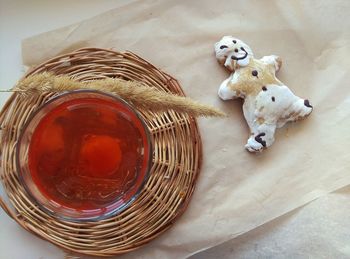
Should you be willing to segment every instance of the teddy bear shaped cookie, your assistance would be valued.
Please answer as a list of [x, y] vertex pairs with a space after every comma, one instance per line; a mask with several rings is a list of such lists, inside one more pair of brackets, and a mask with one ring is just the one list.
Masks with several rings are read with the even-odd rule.
[[312, 112], [313, 108], [308, 99], [303, 99], [293, 94], [293, 92], [276, 77], [276, 73], [281, 67], [282, 62], [280, 57], [274, 55], [266, 56], [256, 60], [250, 47], [242, 41], [231, 36], [224, 36], [220, 41], [215, 44], [215, 49], [216, 57], [220, 63], [233, 73], [221, 83], [218, 93], [219, 97], [223, 100], [228, 100], [238, 98], [244, 99], [243, 108], [243, 113], [251, 132], [250, 136], [245, 147], [249, 152], [258, 152], [272, 145], [274, 141], [274, 136], [276, 129], [282, 127], [288, 122], [296, 121], [305, 118]]

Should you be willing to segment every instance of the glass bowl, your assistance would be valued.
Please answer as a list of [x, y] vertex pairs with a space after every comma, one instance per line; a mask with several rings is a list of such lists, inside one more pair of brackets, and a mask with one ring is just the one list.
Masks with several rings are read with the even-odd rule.
[[44, 210], [54, 216], [72, 221], [99, 220], [119, 213], [129, 205], [138, 195], [148, 177], [151, 163], [152, 149], [151, 137], [147, 127], [143, 120], [134, 109], [123, 100], [115, 96], [93, 90], [79, 90], [65, 93], [51, 99], [40, 107], [29, 119], [22, 131], [17, 146], [16, 160], [20, 178], [23, 185], [33, 200]]

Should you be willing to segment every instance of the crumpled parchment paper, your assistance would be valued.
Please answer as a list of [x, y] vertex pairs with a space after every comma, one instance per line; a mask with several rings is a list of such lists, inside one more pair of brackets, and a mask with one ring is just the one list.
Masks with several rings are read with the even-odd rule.
[[[349, 151], [350, 137], [350, 36], [349, 1], [334, 0], [306, 1], [184, 1], [136, 1], [77, 24], [23, 40], [23, 59], [25, 65], [32, 66], [52, 57], [82, 47], [92, 46], [132, 51], [178, 79], [188, 96], [199, 101], [217, 106], [230, 116], [224, 119], [199, 119], [204, 148], [203, 168], [191, 203], [187, 211], [170, 230], [140, 250], [126, 255], [121, 258], [176, 258], [188, 256], [196, 252], [223, 242], [255, 228], [315, 199], [350, 183], [350, 155]], [[279, 55], [284, 61], [278, 77], [300, 97], [309, 98], [315, 109], [310, 117], [304, 121], [288, 125], [277, 132], [275, 144], [268, 150], [256, 155], [245, 152], [244, 145], [249, 133], [242, 114], [241, 101], [224, 102], [218, 99], [217, 92], [220, 83], [230, 75], [215, 59], [212, 45], [224, 35], [232, 35], [245, 41], [253, 50], [257, 58], [271, 54]]]

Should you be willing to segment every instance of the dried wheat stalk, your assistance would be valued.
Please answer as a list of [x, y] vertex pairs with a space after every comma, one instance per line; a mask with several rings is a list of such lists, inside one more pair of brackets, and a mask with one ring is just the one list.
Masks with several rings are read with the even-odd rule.
[[14, 88], [9, 91], [18, 92], [25, 96], [31, 94], [35, 94], [49, 92], [62, 92], [83, 89], [98, 90], [103, 92], [115, 94], [137, 107], [155, 112], [165, 111], [170, 109], [180, 113], [186, 113], [192, 116], [215, 117], [222, 117], [226, 115], [219, 110], [210, 106], [197, 102], [189, 98], [175, 95], [160, 91], [153, 87], [150, 87], [135, 81], [128, 81], [120, 79], [112, 79], [112, 78], [87, 82], [79, 82], [67, 76], [58, 76], [45, 72], [44, 73], [33, 75], [20, 80]]

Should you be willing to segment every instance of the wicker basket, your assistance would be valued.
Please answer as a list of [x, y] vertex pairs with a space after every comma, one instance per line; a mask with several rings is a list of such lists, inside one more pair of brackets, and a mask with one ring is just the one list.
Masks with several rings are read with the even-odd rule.
[[[48, 94], [21, 99], [14, 93], [7, 102], [0, 114], [1, 136], [0, 140], [1, 168], [0, 177], [11, 204], [7, 204], [0, 198], [0, 204], [6, 213], [25, 229], [62, 248], [76, 253], [99, 256], [110, 256], [124, 253], [135, 250], [155, 238], [174, 224], [175, 220], [184, 212], [190, 200], [200, 169], [202, 155], [200, 135], [195, 119], [185, 114], [179, 114], [170, 110], [166, 112], [157, 114], [142, 110], [138, 110], [145, 120], [154, 140], [153, 162], [149, 178], [138, 198], [125, 210], [120, 214], [102, 221], [77, 223], [60, 220], [47, 214], [29, 199], [28, 195], [18, 179], [15, 160], [16, 144], [21, 130], [31, 113], [48, 100], [55, 94]], [[31, 70], [27, 75], [49, 71], [58, 75], [65, 74], [82, 81], [101, 79], [109, 77], [116, 77], [128, 80], [141, 81], [148, 85], [157, 87], [162, 90], [180, 95], [185, 95], [177, 81], [138, 56], [130, 52], [122, 53], [109, 50], [93, 48], [85, 48], [52, 59]]]

